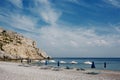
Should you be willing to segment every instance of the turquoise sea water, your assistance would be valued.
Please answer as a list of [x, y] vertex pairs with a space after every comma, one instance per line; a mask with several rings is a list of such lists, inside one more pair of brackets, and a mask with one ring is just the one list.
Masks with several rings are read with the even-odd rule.
[[[120, 58], [53, 58], [53, 59], [55, 62], [56, 63], [50, 62], [47, 60], [48, 64], [47, 65], [53, 66], [57, 67], [57, 62], [59, 61], [63, 61], [67, 62], [63, 64], [61, 63], [60, 62], [60, 67], [64, 67], [69, 66], [71, 68], [79, 68], [90, 69], [91, 68], [91, 64], [86, 64], [83, 62], [90, 61], [90, 62], [94, 61], [96, 69], [103, 70], [107, 70], [120, 71]], [[79, 62], [76, 64], [72, 64], [69, 62], [74, 61]], [[42, 65], [46, 65], [43, 63], [38, 62], [37, 64]], [[106, 68], [104, 68], [104, 62], [106, 62]]]

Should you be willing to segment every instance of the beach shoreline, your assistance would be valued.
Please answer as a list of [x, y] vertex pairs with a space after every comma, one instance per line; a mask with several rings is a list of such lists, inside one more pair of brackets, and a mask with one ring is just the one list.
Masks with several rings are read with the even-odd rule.
[[6, 62], [0, 61], [0, 80], [119, 80], [120, 78], [120, 72], [115, 71], [101, 70], [84, 70], [86, 71], [82, 70], [70, 69], [57, 68], [51, 67], [51, 68], [47, 66], [37, 66], [26, 64], [17, 63], [11, 62]]

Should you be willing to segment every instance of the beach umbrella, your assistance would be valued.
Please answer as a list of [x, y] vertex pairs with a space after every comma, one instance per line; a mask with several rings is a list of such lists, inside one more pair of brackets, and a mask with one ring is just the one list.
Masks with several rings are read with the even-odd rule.
[[95, 66], [94, 62], [92, 62], [91, 67], [91, 68], [95, 68]]
[[57, 64], [58, 68], [60, 66], [60, 62], [58, 60]]

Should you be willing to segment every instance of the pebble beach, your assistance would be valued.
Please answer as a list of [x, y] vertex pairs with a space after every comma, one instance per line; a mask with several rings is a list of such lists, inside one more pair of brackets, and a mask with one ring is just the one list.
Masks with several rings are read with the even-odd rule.
[[[0, 65], [0, 80], [120, 80], [120, 72], [118, 71], [112, 71], [96, 70], [82, 70], [72, 69], [56, 68], [51, 67], [51, 68], [47, 66], [36, 66], [25, 64], [18, 63], [8, 62], [2, 62], [1, 60]], [[97, 74], [92, 74], [95, 73]]]

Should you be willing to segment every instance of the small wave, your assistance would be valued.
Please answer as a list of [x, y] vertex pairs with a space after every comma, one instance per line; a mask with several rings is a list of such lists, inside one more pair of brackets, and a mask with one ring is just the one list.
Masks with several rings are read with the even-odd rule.
[[69, 62], [72, 64], [77, 64], [79, 62], [73, 61]]
[[84, 64], [91, 64], [93, 63], [89, 61], [85, 61], [87, 62], [84, 62]]

